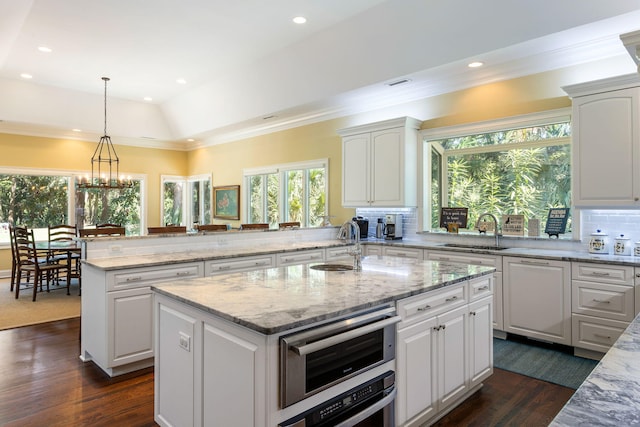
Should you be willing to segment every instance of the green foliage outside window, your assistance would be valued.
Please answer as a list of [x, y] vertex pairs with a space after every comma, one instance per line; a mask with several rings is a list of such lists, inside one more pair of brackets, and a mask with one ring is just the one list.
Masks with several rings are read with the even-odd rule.
[[431, 141], [431, 177], [431, 227], [436, 230], [439, 225], [439, 215], [441, 206], [469, 208], [469, 228], [472, 228], [480, 214], [487, 212], [494, 213], [499, 219], [502, 214], [523, 214], [525, 219], [536, 218], [541, 219], [541, 230], [545, 225], [549, 208], [571, 206], [571, 169], [570, 123], [557, 124]]

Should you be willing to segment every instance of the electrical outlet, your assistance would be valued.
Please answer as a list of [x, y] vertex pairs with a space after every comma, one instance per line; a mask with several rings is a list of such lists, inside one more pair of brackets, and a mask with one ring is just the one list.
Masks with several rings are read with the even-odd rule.
[[190, 352], [190, 336], [182, 332], [179, 332], [179, 346], [183, 349], [188, 352]]
[[122, 251], [122, 246], [120, 245], [111, 245], [109, 248], [112, 253], [121, 253]]

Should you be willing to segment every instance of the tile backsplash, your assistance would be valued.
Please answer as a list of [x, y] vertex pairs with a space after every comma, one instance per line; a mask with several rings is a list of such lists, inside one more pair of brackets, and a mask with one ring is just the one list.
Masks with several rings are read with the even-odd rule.
[[368, 219], [369, 223], [368, 232], [368, 237], [375, 237], [376, 227], [378, 218], [384, 218], [385, 214], [402, 214], [403, 221], [403, 235], [410, 236], [408, 235], [414, 236], [417, 231], [417, 208], [356, 208], [356, 215]]
[[614, 239], [622, 234], [626, 237], [630, 238], [632, 242], [640, 241], [640, 210], [581, 210], [581, 234], [580, 239], [584, 242], [589, 242], [591, 233], [595, 233], [598, 228], [608, 234], [610, 240]]

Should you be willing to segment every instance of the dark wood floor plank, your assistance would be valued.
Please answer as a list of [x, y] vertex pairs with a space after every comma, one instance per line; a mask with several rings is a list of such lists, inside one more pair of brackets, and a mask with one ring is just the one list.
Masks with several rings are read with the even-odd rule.
[[[112, 426], [145, 427], [158, 425], [153, 421], [153, 369], [149, 368], [137, 373], [111, 378], [94, 365], [80, 361], [79, 318], [14, 329], [0, 332], [0, 425], [13, 427], [36, 426]], [[435, 426], [546, 426], [573, 394], [573, 390], [495, 368], [495, 374], [487, 380], [481, 390], [438, 422]]]

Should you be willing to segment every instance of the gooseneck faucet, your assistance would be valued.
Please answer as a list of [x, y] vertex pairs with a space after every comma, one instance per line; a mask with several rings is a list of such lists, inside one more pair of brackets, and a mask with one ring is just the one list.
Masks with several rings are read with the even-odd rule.
[[493, 220], [494, 224], [495, 246], [499, 248], [499, 239], [501, 235], [500, 231], [499, 230], [499, 223], [495, 215], [494, 215], [490, 213], [484, 213], [479, 216], [477, 221], [476, 224], [476, 228], [478, 228], [480, 234], [485, 233], [486, 235], [486, 230], [484, 230], [480, 229], [480, 223], [482, 219], [486, 216], [491, 217]]
[[350, 240], [353, 232], [355, 243], [354, 249], [350, 250], [348, 253], [354, 257], [353, 268], [354, 271], [362, 271], [362, 265], [361, 260], [362, 252], [360, 242], [360, 231], [359, 226], [355, 220], [348, 220], [343, 223], [338, 234], [339, 239]]

